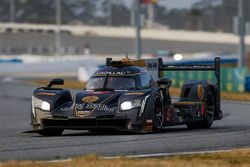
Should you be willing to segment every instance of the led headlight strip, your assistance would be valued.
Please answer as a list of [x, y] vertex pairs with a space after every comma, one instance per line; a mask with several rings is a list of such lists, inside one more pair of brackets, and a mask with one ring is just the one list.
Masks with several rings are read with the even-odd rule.
[[145, 107], [147, 100], [150, 96], [150, 94], [146, 96], [145, 97], [143, 101], [142, 100], [141, 108], [139, 116], [140, 118], [144, 112]]
[[32, 112], [34, 117], [36, 117], [34, 105], [34, 96], [32, 96]]

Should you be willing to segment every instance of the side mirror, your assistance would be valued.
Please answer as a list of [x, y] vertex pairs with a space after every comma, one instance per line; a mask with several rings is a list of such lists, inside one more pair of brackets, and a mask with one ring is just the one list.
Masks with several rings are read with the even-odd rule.
[[158, 85], [165, 85], [168, 89], [171, 85], [172, 81], [168, 78], [159, 78], [161, 79], [157, 80]]
[[47, 86], [49, 88], [50, 88], [54, 85], [64, 85], [64, 80], [62, 79], [52, 79]]

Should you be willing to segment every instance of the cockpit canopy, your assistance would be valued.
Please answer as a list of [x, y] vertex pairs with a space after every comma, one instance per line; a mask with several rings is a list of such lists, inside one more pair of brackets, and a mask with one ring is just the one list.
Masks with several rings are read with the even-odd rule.
[[125, 66], [123, 67], [106, 67], [99, 70], [90, 78], [86, 86], [87, 91], [88, 90], [100, 90], [98, 91], [104, 90], [102, 91], [109, 90], [132, 90], [147, 89], [153, 86], [154, 82], [152, 77], [148, 72], [141, 68], [133, 66]]

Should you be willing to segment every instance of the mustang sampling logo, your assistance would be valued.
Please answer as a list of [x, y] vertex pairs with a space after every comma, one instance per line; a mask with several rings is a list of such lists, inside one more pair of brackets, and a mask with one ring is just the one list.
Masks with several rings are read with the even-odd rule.
[[91, 103], [95, 102], [99, 100], [99, 97], [94, 95], [95, 96], [89, 96], [82, 98], [82, 101], [86, 103]]
[[110, 108], [104, 104], [87, 103], [82, 103], [80, 104], [76, 104], [76, 114], [79, 116], [88, 116], [95, 110], [99, 112], [113, 112], [115, 111], [114, 108]]

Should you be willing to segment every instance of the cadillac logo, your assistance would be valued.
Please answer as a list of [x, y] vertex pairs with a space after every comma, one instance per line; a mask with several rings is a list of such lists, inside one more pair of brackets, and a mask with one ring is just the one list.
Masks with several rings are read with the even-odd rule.
[[95, 102], [99, 100], [99, 97], [94, 95], [93, 96], [89, 96], [82, 98], [82, 101], [86, 103], [91, 103]]

